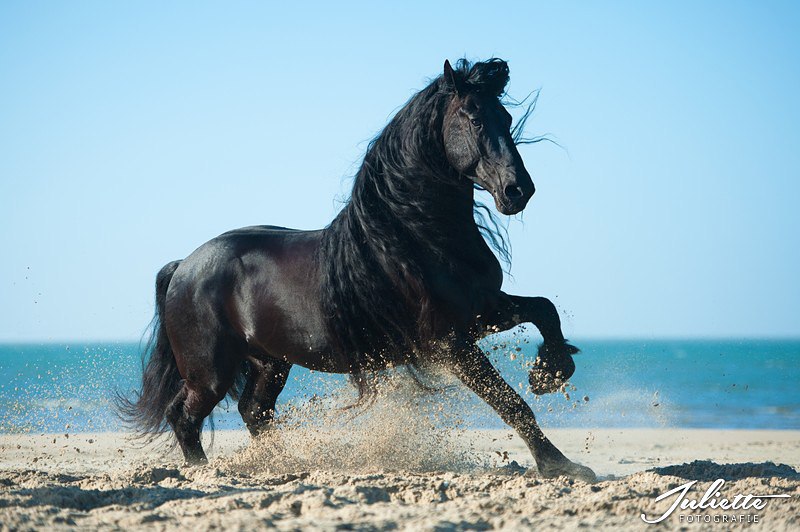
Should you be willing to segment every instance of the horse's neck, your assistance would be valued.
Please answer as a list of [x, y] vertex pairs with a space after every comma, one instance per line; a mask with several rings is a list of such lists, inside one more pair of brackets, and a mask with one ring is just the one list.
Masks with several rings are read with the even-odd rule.
[[432, 267], [440, 263], [448, 263], [448, 269], [458, 264], [482, 271], [488, 268], [494, 268], [497, 260], [491, 249], [485, 241], [474, 218], [474, 190], [471, 183], [462, 183], [460, 187], [438, 183], [427, 186], [428, 193], [420, 205], [425, 222], [418, 224], [409, 224], [407, 220], [398, 220], [392, 225], [405, 234], [407, 239], [415, 242], [414, 249], [415, 260], [426, 263]]
[[474, 219], [473, 209], [474, 195], [472, 185], [464, 183], [456, 184], [448, 182], [437, 181], [432, 178], [424, 188], [426, 193], [418, 199], [416, 205], [419, 223], [412, 223], [418, 220], [397, 219], [397, 227], [406, 228], [412, 233], [410, 236], [424, 246], [426, 241], [433, 242], [439, 245], [448, 243], [455, 244], [467, 238], [471, 238], [480, 234]]
[[[474, 189], [472, 183], [464, 177], [455, 175], [453, 170], [442, 161], [442, 168], [436, 168], [424, 163], [410, 166], [400, 175], [384, 172], [380, 159], [371, 161], [369, 153], [355, 183], [351, 201], [340, 215], [344, 219], [357, 220], [361, 232], [374, 238], [373, 242], [384, 244], [383, 249], [396, 249], [398, 242], [401, 248], [413, 245], [413, 249], [396, 250], [402, 252], [445, 254], [452, 256], [460, 255], [466, 251], [479, 254], [478, 260], [484, 260], [487, 253], [493, 259], [493, 254], [485, 243], [474, 218]], [[364, 167], [368, 167], [372, 170], [368, 174]]]
[[[499, 262], [484, 239], [474, 218], [474, 190], [468, 181], [455, 186], [437, 181], [429, 181], [424, 188], [426, 193], [423, 198], [414, 197], [413, 207], [407, 208], [408, 203], [401, 203], [399, 198], [384, 198], [378, 201], [374, 186], [359, 187], [350, 202], [332, 224], [338, 228], [331, 233], [336, 238], [345, 238], [368, 246], [359, 245], [361, 253], [372, 254], [378, 263], [391, 265], [396, 259], [412, 267], [416, 271], [457, 271], [461, 277], [472, 275], [496, 277], [501, 274]], [[333, 247], [341, 245], [333, 241]]]
[[447, 212], [443, 225], [439, 230], [452, 245], [463, 245], [463, 243], [478, 240], [483, 241], [474, 216], [474, 189], [470, 183], [465, 190], [460, 190], [458, 194], [444, 192], [435, 198], [431, 208], [440, 212]]

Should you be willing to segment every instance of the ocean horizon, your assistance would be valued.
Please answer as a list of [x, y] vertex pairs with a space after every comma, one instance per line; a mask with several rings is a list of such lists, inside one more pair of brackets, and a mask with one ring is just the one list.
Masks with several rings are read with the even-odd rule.
[[[534, 361], [538, 336], [504, 333], [483, 340], [481, 344], [507, 382], [519, 390], [532, 407], [542, 427], [565, 428], [691, 428], [800, 430], [800, 339], [641, 339], [580, 339], [573, 342], [583, 350], [575, 359], [577, 370], [564, 392], [537, 397], [527, 391], [527, 365]], [[115, 393], [129, 394], [138, 387], [141, 372], [140, 342], [100, 342], [0, 343], [0, 433], [101, 432], [127, 430], [115, 413], [112, 402]], [[318, 373], [294, 366], [277, 406], [278, 418], [289, 405], [304, 404], [313, 396], [356, 396], [346, 376]], [[462, 425], [472, 428], [504, 428], [504, 424], [491, 409], [465, 388], [450, 386], [428, 395], [427, 402], [444, 401]], [[214, 412], [216, 428], [244, 428], [234, 402], [225, 401]]]

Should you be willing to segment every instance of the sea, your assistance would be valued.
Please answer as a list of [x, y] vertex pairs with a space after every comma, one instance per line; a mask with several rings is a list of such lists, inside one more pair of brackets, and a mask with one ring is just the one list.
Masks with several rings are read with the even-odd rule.
[[[575, 356], [577, 371], [564, 391], [537, 397], [526, 390], [527, 368], [535, 359], [536, 339], [502, 334], [482, 340], [481, 345], [506, 381], [518, 390], [531, 405], [542, 428], [653, 428], [664, 427], [732, 429], [800, 429], [800, 340], [727, 339], [723, 340], [668, 339], [656, 340], [576, 340], [582, 352]], [[0, 344], [0, 433], [100, 432], [126, 430], [112, 406], [115, 393], [130, 394], [140, 383], [142, 363], [139, 343], [78, 343]], [[277, 405], [278, 418], [287, 408], [330, 394], [355, 394], [346, 376], [317, 373], [295, 366]], [[451, 383], [448, 387], [448, 410], [455, 405], [462, 423], [469, 428], [504, 428], [502, 420], [472, 393]], [[226, 401], [214, 411], [215, 427], [233, 429], [243, 427], [234, 402]], [[430, 392], [429, 401], [436, 402], [444, 387]]]

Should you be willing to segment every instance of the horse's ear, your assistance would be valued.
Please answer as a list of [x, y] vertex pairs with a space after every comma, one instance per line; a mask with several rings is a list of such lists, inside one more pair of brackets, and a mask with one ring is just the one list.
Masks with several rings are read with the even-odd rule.
[[445, 82], [451, 87], [452, 87], [460, 98], [464, 94], [461, 86], [457, 79], [454, 71], [448, 59], [446, 59], [444, 63], [444, 72], [443, 74]]

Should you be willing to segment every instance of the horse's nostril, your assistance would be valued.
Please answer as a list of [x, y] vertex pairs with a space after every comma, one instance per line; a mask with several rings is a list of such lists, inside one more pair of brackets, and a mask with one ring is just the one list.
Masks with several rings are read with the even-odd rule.
[[519, 186], [513, 185], [505, 186], [504, 193], [508, 199], [517, 199], [523, 196], [522, 190]]

